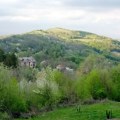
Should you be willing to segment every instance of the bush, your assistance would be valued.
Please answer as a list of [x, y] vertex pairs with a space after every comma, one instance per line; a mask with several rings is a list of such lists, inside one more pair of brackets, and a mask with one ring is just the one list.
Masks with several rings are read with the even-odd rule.
[[92, 97], [94, 98], [92, 99], [102, 99], [106, 98], [107, 95], [106, 90], [101, 79], [100, 72], [99, 70], [94, 70], [92, 71], [91, 71], [87, 78], [88, 84], [88, 88]]
[[0, 112], [0, 119], [3, 120], [11, 120], [11, 117], [7, 114], [9, 113], [3, 112], [5, 113]]
[[36, 75], [38, 71], [36, 68], [32, 69], [34, 68], [24, 67], [19, 67], [17, 70], [18, 73], [16, 74], [19, 76], [19, 80], [23, 80], [24, 79], [29, 82], [30, 81], [36, 81]]
[[24, 94], [22, 93], [21, 92], [19, 88], [19, 83], [15, 80], [17, 79], [10, 79], [12, 80], [8, 83], [7, 87], [6, 94], [4, 102], [4, 104], [9, 111], [12, 112], [24, 112], [28, 109], [27, 108], [26, 102], [24, 98]]
[[119, 65], [116, 67], [112, 68], [110, 73], [111, 81], [112, 86], [111, 89], [109, 96], [111, 99], [118, 101], [120, 101], [120, 65]]
[[[0, 108], [1, 106], [0, 110], [3, 111], [7, 111], [11, 113], [16, 112], [22, 112], [26, 111], [27, 106], [26, 105], [26, 101], [24, 99], [24, 94], [22, 93], [21, 92], [19, 88], [19, 84], [17, 80], [12, 76], [11, 70], [3, 66], [0, 66]], [[7, 74], [4, 74], [5, 73]]]
[[56, 82], [54, 80], [54, 76], [53, 72], [54, 73], [51, 68], [47, 67], [47, 68], [42, 70], [42, 71], [38, 73], [37, 78], [36, 85], [36, 89], [34, 89], [34, 93], [39, 96], [39, 100], [41, 105], [41, 107], [46, 107], [48, 109], [52, 109], [53, 105], [57, 105], [56, 104], [59, 100], [60, 95], [59, 92], [58, 86]]
[[76, 87], [75, 89], [76, 85], [75, 87], [76, 80], [73, 79], [75, 79], [74, 74], [70, 75], [72, 74], [66, 74], [56, 70], [54, 72], [54, 81], [57, 83], [60, 94], [60, 100], [61, 98], [60, 102], [62, 103], [66, 103], [67, 104], [73, 102], [71, 103], [76, 102], [77, 98], [76, 89], [75, 91]]
[[78, 80], [77, 81], [75, 87], [76, 85], [76, 89], [75, 90], [79, 100], [82, 101], [89, 99], [91, 99], [91, 95], [88, 88], [88, 83], [86, 79], [86, 76], [80, 76]]

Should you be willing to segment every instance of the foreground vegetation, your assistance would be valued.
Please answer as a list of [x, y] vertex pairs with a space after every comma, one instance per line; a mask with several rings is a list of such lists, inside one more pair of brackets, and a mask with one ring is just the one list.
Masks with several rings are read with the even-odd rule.
[[[101, 103], [97, 103], [90, 105], [80, 105], [80, 111], [77, 110], [77, 106], [62, 108], [60, 108], [56, 110], [50, 112], [44, 113], [43, 113], [37, 117], [30, 118], [29, 120], [105, 120], [106, 118], [106, 110], [112, 110], [112, 117], [115, 118], [119, 118], [120, 120], [120, 103], [108, 101], [104, 101], [104, 102], [102, 101]], [[23, 119], [18, 119], [21, 120]]]
[[116, 101], [120, 101], [120, 65], [113, 65], [111, 64], [102, 57], [100, 56], [90, 56], [81, 64], [78, 70], [71, 73], [72, 72], [61, 72], [57, 70], [50, 67], [45, 68], [40, 71], [38, 69], [34, 68], [35, 69], [29, 68], [23, 68], [19, 67], [12, 69], [14, 68], [9, 68], [2, 64], [0, 66], [0, 110], [2, 113], [6, 112], [9, 116], [18, 118], [19, 117], [28, 118], [32, 116], [36, 115], [40, 112], [50, 111], [61, 106], [67, 106], [78, 103], [82, 103], [86, 101], [94, 101], [107, 99]]

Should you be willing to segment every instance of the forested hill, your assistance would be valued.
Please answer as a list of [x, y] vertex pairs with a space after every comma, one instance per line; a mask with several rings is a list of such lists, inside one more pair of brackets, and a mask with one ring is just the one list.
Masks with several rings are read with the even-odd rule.
[[48, 64], [54, 67], [58, 64], [66, 64], [66, 65], [71, 67], [76, 68], [80, 62], [81, 62], [87, 57], [92, 54], [99, 55], [103, 56], [103, 57], [109, 61], [111, 61], [114, 63], [119, 63], [120, 61], [120, 42], [107, 37], [97, 35], [92, 33], [81, 31], [77, 31], [69, 30], [61, 28], [52, 28], [54, 29], [44, 30], [38, 30], [18, 35], [4, 36], [0, 37], [0, 48], [6, 51], [7, 52], [11, 52], [15, 51], [18, 56], [18, 57], [23, 56], [34, 56], [37, 61], [39, 66], [39, 63], [46, 60]]

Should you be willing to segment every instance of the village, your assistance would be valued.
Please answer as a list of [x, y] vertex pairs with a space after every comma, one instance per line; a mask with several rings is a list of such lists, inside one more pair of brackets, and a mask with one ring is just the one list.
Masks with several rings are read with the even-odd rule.
[[[22, 67], [26, 67], [35, 68], [37, 64], [37, 63], [34, 57], [30, 56], [31, 57], [20, 57], [19, 60], [19, 65]], [[66, 72], [73, 73], [74, 70], [71, 68], [62, 64], [60, 64], [56, 66], [56, 69], [60, 71], [61, 72]], [[40, 63], [42, 67], [46, 67], [49, 66], [46, 60], [41, 61]]]

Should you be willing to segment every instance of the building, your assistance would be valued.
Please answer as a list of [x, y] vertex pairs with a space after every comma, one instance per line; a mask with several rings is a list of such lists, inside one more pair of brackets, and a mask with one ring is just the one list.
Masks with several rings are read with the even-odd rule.
[[70, 73], [71, 72], [72, 74], [74, 70], [70, 68], [63, 65], [59, 65], [55, 68], [58, 70], [62, 72], [69, 72]]
[[36, 60], [32, 57], [21, 57], [20, 59], [19, 57], [19, 62], [20, 66], [22, 66], [34, 68], [36, 65]]
[[67, 68], [63, 65], [60, 65], [56, 66], [56, 69], [62, 72], [64, 72], [66, 69]]

